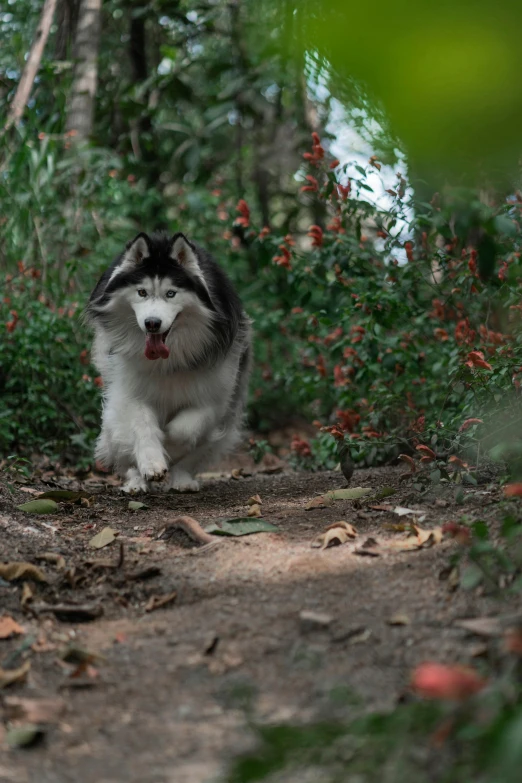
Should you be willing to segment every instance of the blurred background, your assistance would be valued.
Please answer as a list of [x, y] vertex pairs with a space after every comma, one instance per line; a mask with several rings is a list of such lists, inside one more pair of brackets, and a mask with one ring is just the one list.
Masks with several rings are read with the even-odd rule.
[[479, 453], [498, 460], [508, 455], [515, 472], [521, 451], [513, 423], [519, 421], [520, 319], [520, 217], [519, 169], [522, 86], [516, 65], [522, 8], [512, 0], [441, 2], [432, 7], [406, 0], [366, 6], [338, 1], [154, 0], [148, 3], [110, 0], [6, 0], [0, 14], [0, 260], [3, 288], [0, 309], [0, 454], [40, 455], [65, 463], [88, 466], [99, 417], [101, 380], [89, 363], [89, 336], [80, 320], [81, 311], [100, 272], [139, 230], [180, 230], [212, 250], [237, 285], [255, 325], [256, 357], [248, 417], [256, 459], [268, 450], [280, 450], [297, 465], [310, 469], [335, 466], [339, 441], [348, 441], [357, 465], [380, 464], [414, 451], [421, 438], [446, 455], [453, 453], [472, 463]]

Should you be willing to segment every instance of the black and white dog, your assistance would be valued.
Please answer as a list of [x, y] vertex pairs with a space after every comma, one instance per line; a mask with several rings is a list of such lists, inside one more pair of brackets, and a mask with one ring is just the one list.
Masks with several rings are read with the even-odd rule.
[[127, 247], [100, 279], [91, 296], [86, 312], [87, 320], [94, 329], [93, 361], [104, 381], [102, 430], [97, 442], [96, 457], [107, 467], [114, 467], [125, 478], [124, 491], [132, 494], [150, 490], [150, 483], [165, 479], [164, 490], [196, 491], [200, 488], [194, 476], [205, 464], [231, 449], [239, 439], [247, 392], [250, 358], [250, 322], [231, 283], [211, 255], [179, 233], [172, 236], [140, 233]]

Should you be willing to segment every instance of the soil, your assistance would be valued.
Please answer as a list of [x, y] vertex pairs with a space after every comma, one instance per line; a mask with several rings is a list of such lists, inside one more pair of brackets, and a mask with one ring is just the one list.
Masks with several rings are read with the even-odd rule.
[[[484, 519], [494, 528], [501, 516], [497, 503], [501, 490], [486, 481], [477, 487], [437, 486], [422, 495], [400, 478], [403, 468], [357, 470], [349, 486], [372, 488], [371, 500], [337, 500], [330, 507], [304, 509], [314, 496], [347, 485], [340, 473], [255, 472], [249, 476], [205, 476], [200, 494], [141, 497], [148, 507], [132, 512], [113, 478], [90, 474], [81, 480], [47, 472], [23, 485], [0, 479], [0, 562], [24, 561], [37, 564], [49, 578], [46, 584], [26, 580], [33, 597], [22, 606], [23, 581], [0, 580], [0, 615], [13, 617], [25, 633], [0, 641], [0, 668], [13, 669], [30, 660], [28, 678], [4, 689], [3, 721], [0, 725], [0, 783], [196, 783], [225, 780], [231, 759], [255, 746], [254, 724], [306, 721], [350, 715], [350, 699], [339, 698], [339, 694], [356, 693], [370, 709], [387, 709], [405, 695], [413, 666], [425, 660], [472, 662], [481, 651], [481, 641], [456, 625], [459, 619], [497, 614], [497, 604], [480, 589], [466, 591], [458, 585], [459, 573], [448, 564], [460, 545], [450, 537], [417, 550], [366, 556], [355, 553], [370, 539], [403, 540], [412, 515], [400, 517], [392, 510], [400, 505], [422, 511], [421, 528], [430, 529], [450, 521]], [[260, 495], [263, 517], [280, 531], [233, 538], [219, 537], [217, 546], [200, 546], [180, 530], [168, 539], [158, 537], [167, 524], [180, 515], [190, 515], [204, 525], [224, 517], [246, 516], [249, 497]], [[64, 713], [49, 720], [42, 742], [30, 749], [10, 749], [6, 739], [16, 698], [63, 700]], [[85, 490], [84, 505], [61, 502], [57, 513], [36, 516], [15, 509], [39, 491], [59, 488]], [[314, 538], [339, 519], [354, 525], [357, 539], [325, 550], [310, 547]], [[70, 603], [103, 609], [103, 614], [85, 622], [69, 622], [48, 607]], [[88, 542], [106, 526], [118, 532], [117, 540], [98, 551]], [[63, 649], [73, 646], [93, 654], [75, 652], [84, 662], [64, 662]], [[166, 606], [149, 611], [151, 598], [172, 596]], [[48, 552], [61, 555], [66, 563], [38, 559]], [[397, 490], [393, 496], [374, 499], [383, 486]]]

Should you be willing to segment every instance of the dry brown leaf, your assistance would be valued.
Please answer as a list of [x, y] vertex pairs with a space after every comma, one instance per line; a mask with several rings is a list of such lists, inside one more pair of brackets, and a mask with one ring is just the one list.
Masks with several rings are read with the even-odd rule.
[[89, 546], [98, 549], [102, 548], [112, 543], [115, 539], [119, 532], [109, 527], [105, 527], [89, 541]]
[[45, 552], [35, 556], [35, 559], [39, 561], [49, 562], [50, 563], [56, 565], [57, 570], [64, 570], [66, 566], [65, 560], [63, 556], [56, 553], [49, 552]]
[[405, 626], [410, 624], [410, 618], [406, 614], [401, 612], [397, 612], [390, 617], [387, 623], [392, 626]]
[[254, 504], [262, 505], [262, 500], [258, 493], [247, 500], [247, 505], [256, 505]]
[[375, 504], [366, 506], [370, 509], [378, 511], [383, 511], [388, 512], [393, 511], [393, 506], [389, 504]]
[[0, 577], [8, 581], [15, 581], [21, 579], [27, 579], [39, 582], [47, 583], [48, 581], [47, 577], [43, 571], [33, 564], [26, 562], [12, 562], [8, 563], [0, 564]]
[[25, 661], [24, 664], [17, 669], [5, 670], [0, 667], [0, 689], [15, 683], [25, 681], [28, 673], [31, 667], [30, 661]]
[[238, 480], [243, 476], [243, 472], [242, 468], [236, 468], [231, 470], [231, 478], [237, 480]]
[[333, 505], [333, 500], [325, 497], [327, 496], [318, 496], [311, 499], [305, 506], [305, 510], [310, 510], [316, 508], [322, 508]]
[[357, 532], [353, 526], [343, 520], [340, 521], [330, 524], [323, 533], [313, 540], [311, 546], [315, 548], [319, 548], [324, 549], [344, 544], [351, 538], [357, 537]]
[[19, 635], [25, 633], [24, 629], [11, 617], [6, 615], [0, 617], [0, 639], [7, 639], [13, 635]]
[[66, 708], [66, 703], [61, 699], [56, 698], [40, 699], [34, 699], [15, 696], [6, 696], [3, 700], [5, 714], [8, 720], [13, 721], [23, 720], [35, 724], [42, 724], [57, 723], [65, 712]]
[[145, 608], [145, 612], [150, 612], [163, 607], [175, 601], [177, 597], [177, 591], [174, 591], [168, 594], [160, 596], [151, 596]]
[[247, 516], [249, 517], [253, 517], [258, 518], [262, 516], [262, 512], [259, 504], [255, 503], [250, 506], [247, 512]]

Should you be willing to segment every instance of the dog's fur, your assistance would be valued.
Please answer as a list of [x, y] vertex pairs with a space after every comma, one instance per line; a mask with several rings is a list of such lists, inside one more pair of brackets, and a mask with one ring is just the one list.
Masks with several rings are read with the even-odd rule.
[[161, 234], [148, 235], [141, 233], [133, 240], [100, 279], [91, 296], [86, 312], [87, 320], [94, 330], [93, 362], [102, 376], [104, 400], [101, 433], [97, 441], [96, 458], [107, 467], [114, 467], [125, 478], [124, 491], [133, 494], [151, 489], [151, 483], [166, 479], [162, 487], [182, 491], [198, 491], [199, 485], [194, 476], [203, 466], [231, 449], [238, 442], [246, 398], [250, 360], [250, 322], [232, 285], [211, 255], [180, 233], [171, 237]]

